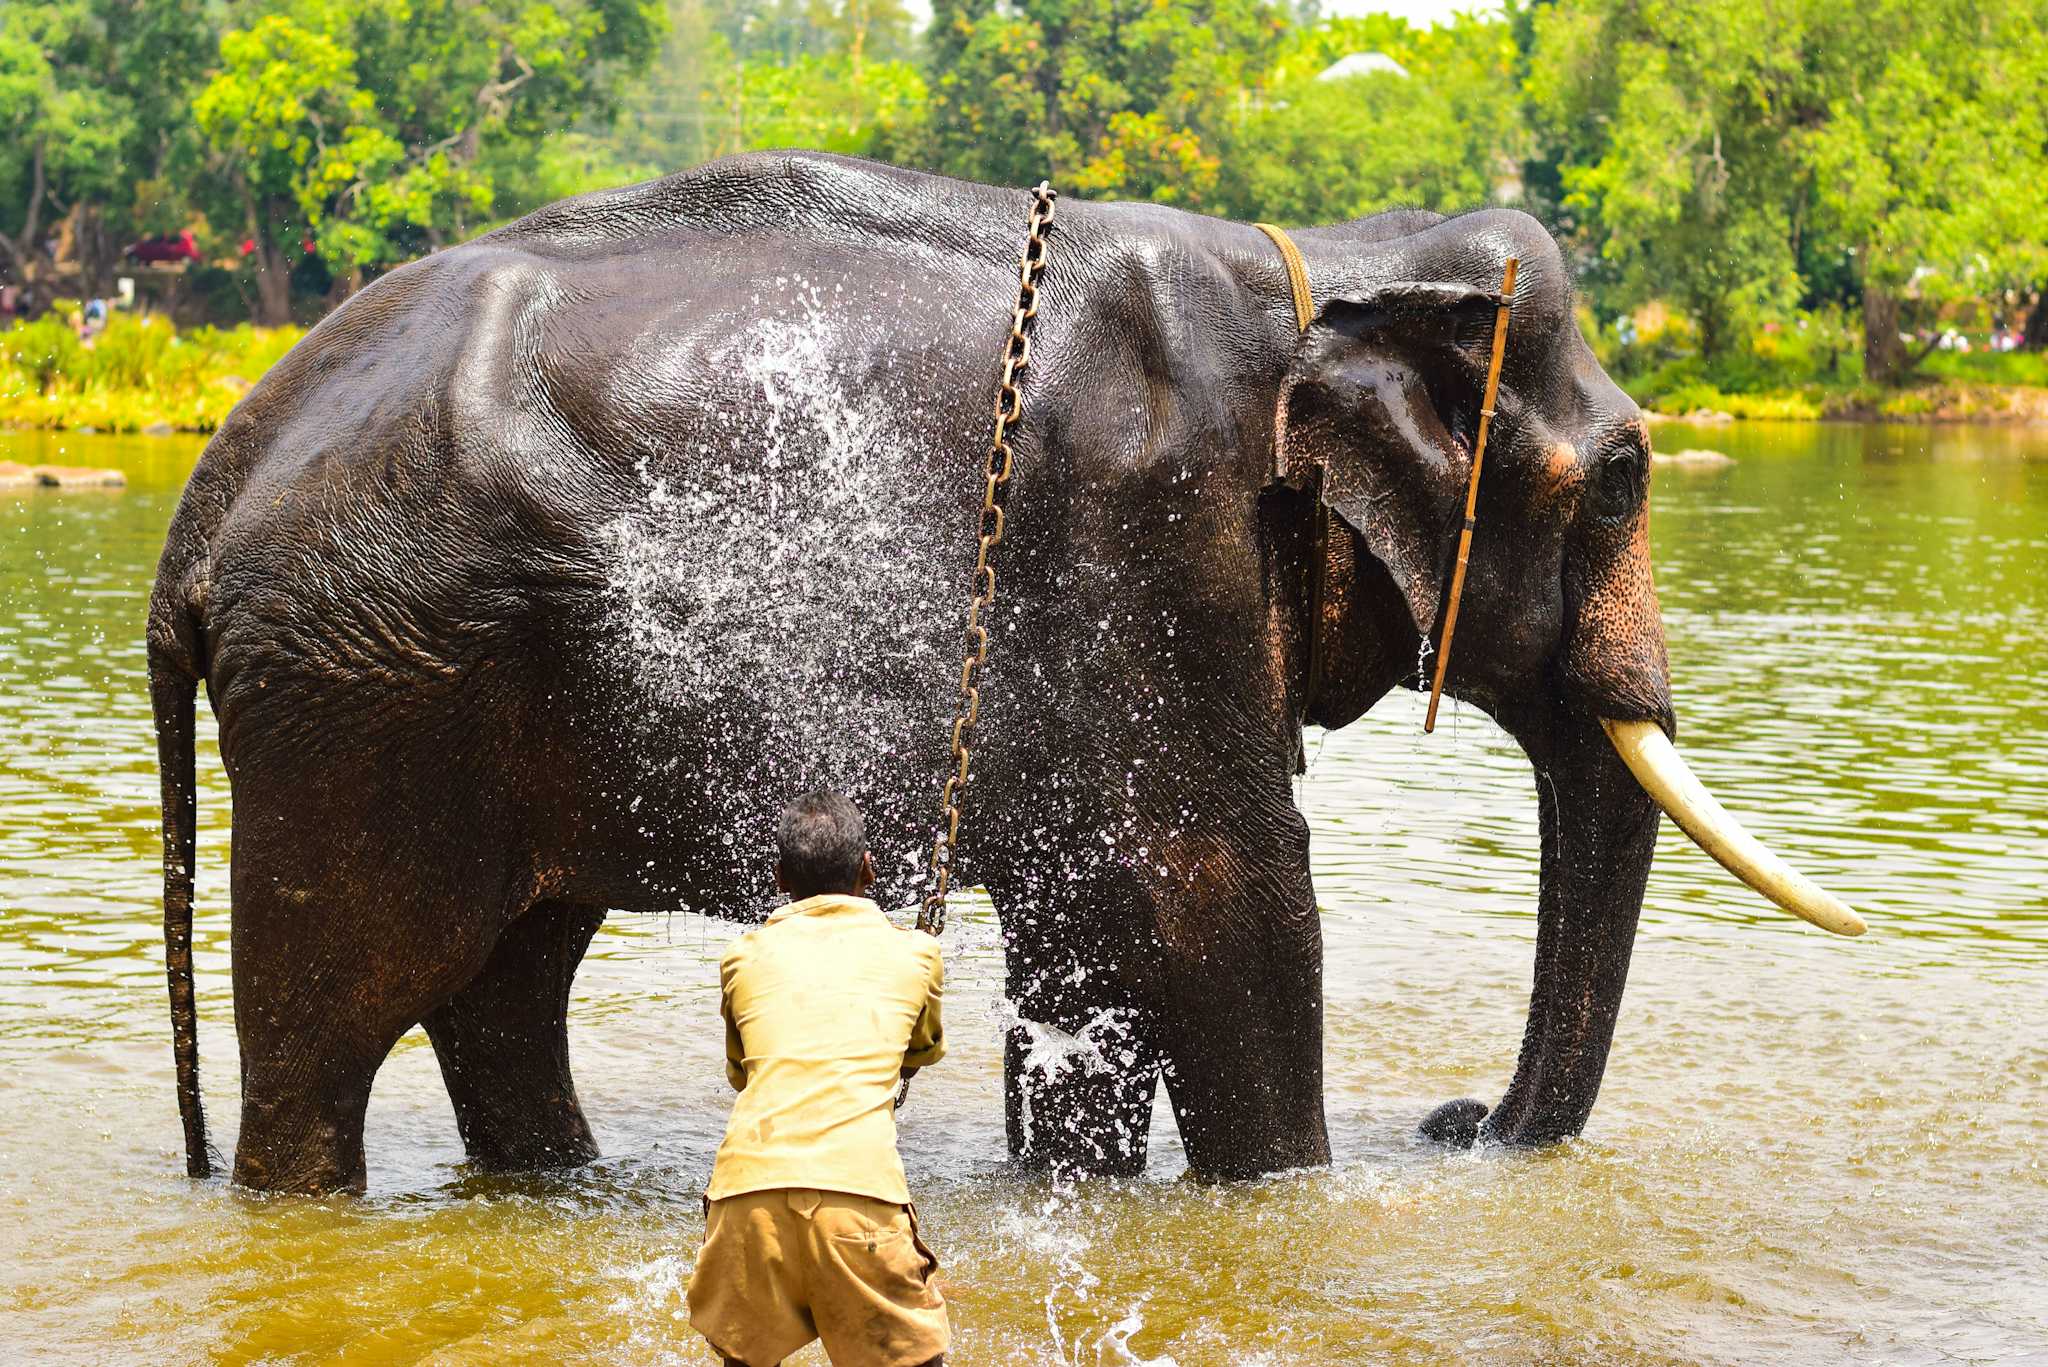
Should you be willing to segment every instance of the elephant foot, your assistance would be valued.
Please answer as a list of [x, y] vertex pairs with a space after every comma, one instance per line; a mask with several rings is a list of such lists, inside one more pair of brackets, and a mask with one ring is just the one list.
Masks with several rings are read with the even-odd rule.
[[583, 1117], [572, 1098], [549, 1109], [547, 1115], [486, 1120], [472, 1111], [467, 1114], [468, 1124], [459, 1124], [471, 1165], [481, 1172], [504, 1173], [553, 1170], [580, 1166], [598, 1158], [600, 1151]]
[[297, 1072], [281, 1068], [277, 1061], [286, 1050], [266, 1035], [252, 1028], [245, 1051], [256, 1060], [245, 1072], [241, 1125], [233, 1168], [233, 1181], [250, 1190], [321, 1197], [339, 1194], [361, 1194], [367, 1187], [362, 1128], [374, 1069], [356, 1060], [326, 1056]]
[[253, 1140], [239, 1147], [232, 1170], [234, 1183], [253, 1191], [320, 1198], [341, 1195], [362, 1195], [367, 1186], [359, 1131], [352, 1143], [325, 1145], [313, 1140], [299, 1153], [279, 1154]]
[[1443, 1104], [1430, 1113], [1420, 1124], [1419, 1130], [1423, 1137], [1435, 1143], [1454, 1148], [1471, 1148], [1477, 1140], [1481, 1126], [1490, 1111], [1487, 1105], [1475, 1099], [1465, 1098]]

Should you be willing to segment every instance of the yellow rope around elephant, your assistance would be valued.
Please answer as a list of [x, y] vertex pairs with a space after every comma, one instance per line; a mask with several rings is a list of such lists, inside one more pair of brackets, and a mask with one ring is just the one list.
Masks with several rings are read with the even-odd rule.
[[[1308, 617], [1309, 640], [1307, 673], [1303, 700], [1305, 708], [1321, 690], [1325, 653], [1323, 644], [1330, 512], [1324, 500], [1323, 473], [1319, 464], [1313, 491], [1316, 500]], [[1314, 318], [1314, 300], [1303, 256], [1284, 229], [1276, 225], [1262, 222], [1253, 225], [1273, 242], [1282, 257], [1293, 299], [1298, 331], [1305, 334]]]
[[1304, 261], [1299, 250], [1285, 231], [1277, 225], [1262, 222], [1254, 225], [1274, 243], [1283, 259], [1293, 297], [1299, 331], [1306, 332], [1313, 318], [1313, 299]]

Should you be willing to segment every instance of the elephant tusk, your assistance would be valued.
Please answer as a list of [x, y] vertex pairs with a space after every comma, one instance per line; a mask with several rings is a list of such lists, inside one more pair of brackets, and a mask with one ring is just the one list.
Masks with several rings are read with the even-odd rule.
[[1601, 724], [1620, 757], [1648, 793], [1690, 839], [1744, 883], [1785, 910], [1825, 930], [1850, 937], [1864, 934], [1867, 925], [1850, 907], [1788, 866], [1731, 817], [1690, 769], [1663, 730], [1651, 721], [1618, 721], [1601, 718]]

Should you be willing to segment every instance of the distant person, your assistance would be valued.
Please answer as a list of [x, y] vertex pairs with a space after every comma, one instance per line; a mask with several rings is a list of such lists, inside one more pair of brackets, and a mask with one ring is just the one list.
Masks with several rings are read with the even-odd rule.
[[771, 1367], [818, 1338], [835, 1367], [917, 1367], [942, 1363], [951, 1333], [944, 1303], [932, 1279], [938, 1261], [921, 1240], [897, 1149], [893, 1102], [899, 1080], [943, 1057], [941, 956], [936, 939], [894, 926], [865, 894], [876, 878], [861, 815], [845, 797], [821, 790], [795, 799], [781, 813], [775, 883], [791, 900], [727, 949], [720, 966], [728, 1080], [739, 1090], [706, 1196], [706, 1235], [687, 1294], [692, 1324], [730, 1366]]

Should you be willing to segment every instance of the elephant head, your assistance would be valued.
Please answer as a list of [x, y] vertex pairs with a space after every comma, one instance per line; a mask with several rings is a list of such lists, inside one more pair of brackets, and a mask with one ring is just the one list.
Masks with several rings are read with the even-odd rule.
[[1424, 1132], [1449, 1142], [1545, 1143], [1580, 1131], [1597, 1094], [1625, 982], [1661, 808], [1733, 873], [1792, 913], [1846, 935], [1864, 929], [1852, 911], [1786, 867], [1734, 823], [1692, 775], [1676, 752], [1666, 648], [1648, 550], [1649, 431], [1638, 408], [1604, 373], [1577, 329], [1565, 265], [1547, 231], [1524, 214], [1490, 210], [1359, 248], [1357, 279], [1324, 301], [1293, 354], [1275, 415], [1278, 477], [1322, 502], [1331, 529], [1311, 570], [1328, 588], [1313, 595], [1321, 663], [1304, 709], [1311, 722], [1346, 725], [1403, 677], [1420, 685], [1419, 654], [1437, 639], [1463, 514], [1500, 280], [1507, 257], [1520, 260], [1504, 366], [1479, 490], [1476, 533], [1446, 691], [1488, 712], [1521, 744], [1535, 769], [1542, 846], [1538, 941], [1530, 1013], [1515, 1077], [1498, 1106], [1453, 1101], [1425, 1121]]

